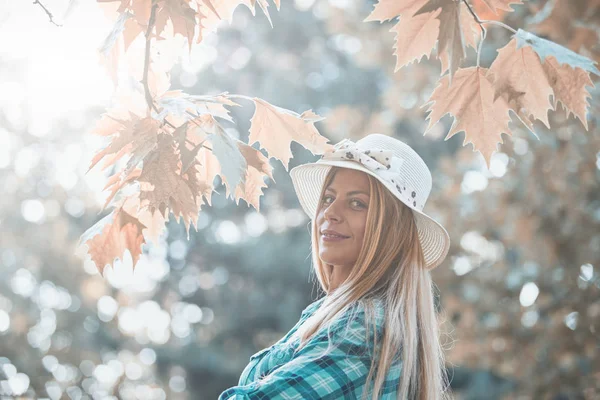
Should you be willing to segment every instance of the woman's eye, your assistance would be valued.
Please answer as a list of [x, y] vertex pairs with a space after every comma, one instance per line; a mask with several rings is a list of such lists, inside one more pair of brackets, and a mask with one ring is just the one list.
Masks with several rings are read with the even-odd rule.
[[360, 207], [364, 207], [364, 204], [361, 202], [357, 200], [352, 200], [352, 203], [354, 203], [358, 205]]
[[[361, 201], [354, 199], [349, 202], [354, 206], [360, 207], [361, 208], [365, 208], [366, 206]], [[330, 196], [324, 196], [322, 202], [326, 204], [331, 203], [327, 200], [333, 198]]]

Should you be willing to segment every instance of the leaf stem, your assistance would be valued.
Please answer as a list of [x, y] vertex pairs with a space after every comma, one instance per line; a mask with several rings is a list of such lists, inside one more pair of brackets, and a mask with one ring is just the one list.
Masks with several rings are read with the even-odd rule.
[[481, 20], [467, 2], [466, 0], [463, 0], [468, 9], [473, 16], [477, 23], [481, 25], [484, 24], [488, 24], [497, 25], [503, 27], [511, 32], [516, 34], [517, 32], [516, 30], [508, 25], [503, 23], [499, 21], [491, 20]]
[[149, 110], [153, 109], [158, 112], [156, 107], [153, 102], [148, 83], [148, 77], [150, 61], [150, 53], [151, 35], [154, 27], [156, 15], [156, 11], [158, 7], [157, 0], [152, 0], [152, 4], [151, 13], [149, 20], [148, 27], [145, 35], [146, 37], [145, 55], [143, 76], [142, 83], [144, 87], [146, 101], [148, 105]]
[[482, 50], [483, 43], [486, 37], [487, 31], [483, 25], [484, 24], [489, 24], [501, 26], [512, 32], [516, 34], [518, 32], [511, 27], [499, 21], [491, 20], [481, 20], [471, 7], [466, 0], [463, 1], [469, 11], [472, 15], [475, 20], [479, 25], [482, 31], [481, 34], [481, 39], [478, 46], [477, 55], [477, 62], [476, 64], [478, 68], [480, 65], [480, 57]]
[[33, 2], [34, 6], [35, 4], [39, 4], [40, 6], [45, 12], [48, 16], [50, 20], [50, 22], [59, 27], [63, 26], [59, 24], [58, 24], [53, 20], [53, 16], [47, 8], [38, 0], [34, 0]]

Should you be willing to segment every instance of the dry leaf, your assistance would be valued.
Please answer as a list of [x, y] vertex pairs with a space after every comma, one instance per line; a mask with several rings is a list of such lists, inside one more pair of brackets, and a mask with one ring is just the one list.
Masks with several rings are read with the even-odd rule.
[[528, 122], [530, 115], [544, 123], [549, 129], [548, 110], [553, 109], [550, 99], [553, 92], [538, 56], [530, 47], [516, 48], [516, 39], [513, 38], [506, 46], [498, 50], [498, 55], [494, 60], [489, 68], [490, 78], [494, 82], [495, 97], [503, 96], [510, 106], [519, 115], [523, 115]]
[[298, 142], [314, 154], [322, 154], [327, 150], [331, 149], [332, 145], [327, 144], [327, 138], [320, 135], [313, 123], [324, 119], [310, 110], [298, 115], [289, 110], [280, 108], [258, 98], [253, 98], [256, 108], [251, 120], [249, 140], [249, 145], [260, 141], [260, 146], [266, 150], [269, 156], [279, 159], [287, 170], [289, 161], [292, 156], [290, 145], [292, 140]]
[[515, 11], [509, 6], [512, 4], [518, 5], [523, 4], [521, 0], [479, 0], [484, 4], [495, 14], [498, 14], [498, 10], [508, 11], [510, 12]]
[[[264, 182], [264, 177], [268, 177], [275, 182], [272, 174], [273, 168], [270, 164], [268, 158], [263, 155], [259, 150], [240, 141], [236, 141], [239, 148], [246, 161], [248, 167], [245, 172], [245, 176], [241, 183], [236, 187], [235, 194], [236, 204], [239, 204], [239, 199], [245, 200], [248, 204], [253, 206], [258, 211], [260, 211], [259, 202], [260, 196], [263, 195], [262, 189], [268, 187]], [[227, 192], [225, 196], [230, 196]]]
[[415, 13], [415, 16], [420, 14], [434, 11], [441, 8], [441, 12], [436, 17], [440, 20], [440, 24], [438, 36], [438, 47], [437, 51], [439, 55], [447, 56], [449, 73], [449, 79], [450, 85], [456, 71], [460, 66], [461, 62], [466, 58], [465, 49], [465, 41], [461, 25], [461, 2], [454, 0], [429, 0], [426, 4]]
[[242, 182], [247, 168], [247, 164], [245, 159], [236, 143], [236, 141], [227, 134], [215, 120], [215, 132], [209, 135], [208, 138], [212, 144], [212, 152], [218, 160], [221, 167], [221, 171], [220, 175], [225, 185], [228, 190], [237, 186]]
[[501, 133], [512, 134], [508, 127], [510, 119], [509, 112], [509, 107], [506, 101], [501, 97], [494, 100], [494, 90], [492, 84], [486, 76], [487, 69], [479, 67], [460, 68], [455, 75], [455, 79], [451, 87], [449, 84], [447, 75], [441, 78], [438, 85], [425, 105], [431, 104], [427, 111], [431, 113], [426, 117], [429, 121], [425, 134], [446, 114], [450, 113], [455, 119], [445, 140], [449, 139], [458, 132], [465, 131], [465, 139], [462, 144], [472, 143], [474, 150], [480, 152], [484, 157], [489, 169], [492, 154], [497, 150], [498, 144], [503, 143]]
[[580, 119], [587, 131], [588, 127], [586, 113], [588, 107], [587, 98], [591, 97], [585, 86], [595, 87], [589, 75], [593, 73], [600, 76], [600, 71], [595, 67], [596, 62], [572, 51], [551, 41], [539, 37], [529, 32], [519, 29], [515, 35], [517, 42], [517, 48], [529, 46], [536, 52], [543, 64], [544, 69], [554, 93], [554, 107], [559, 100], [568, 112], [572, 112]]
[[171, 210], [178, 221], [182, 216], [189, 236], [189, 228], [191, 224], [196, 225], [198, 214], [202, 203], [200, 196], [201, 187], [204, 183], [197, 179], [194, 165], [185, 174], [181, 174], [181, 162], [169, 136], [164, 135], [159, 140], [157, 148], [146, 158], [140, 175], [138, 179], [140, 183], [140, 194], [141, 208], [148, 208], [152, 213], [157, 208], [164, 216], [167, 208]]
[[367, 18], [364, 19], [364, 22], [375, 21], [383, 22], [394, 18], [403, 16], [407, 18], [413, 16], [415, 12], [426, 4], [427, 0], [379, 0], [372, 11]]
[[88, 246], [88, 253], [102, 275], [106, 264], [112, 265], [116, 258], [123, 259], [124, 252], [128, 249], [132, 257], [134, 268], [142, 252], [141, 247], [145, 242], [142, 231], [145, 227], [140, 221], [126, 211], [122, 207], [114, 210], [108, 215], [91, 227], [81, 236], [80, 243]]
[[427, 13], [421, 14], [411, 17], [407, 20], [402, 19], [389, 31], [396, 32], [394, 50], [394, 54], [396, 57], [396, 64], [394, 72], [415, 60], [419, 63], [424, 55], [428, 58], [438, 39], [440, 22], [437, 18], [441, 10], [437, 10]]

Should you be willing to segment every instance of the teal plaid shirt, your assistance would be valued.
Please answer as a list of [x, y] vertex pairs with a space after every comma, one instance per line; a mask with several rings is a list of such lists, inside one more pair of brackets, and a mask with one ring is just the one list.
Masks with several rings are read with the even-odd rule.
[[[373, 357], [373, 335], [377, 334], [379, 344], [382, 338], [384, 318], [383, 306], [380, 300], [376, 300], [376, 326], [369, 325], [369, 344], [367, 340], [364, 306], [358, 304], [333, 323], [328, 337], [326, 329], [316, 333], [301, 350], [294, 354], [299, 345], [298, 338], [289, 340], [298, 327], [316, 311], [325, 298], [321, 298], [307, 306], [295, 326], [275, 344], [252, 355], [248, 364], [243, 371], [237, 385], [226, 390], [219, 396], [218, 400], [275, 400], [360, 399], [365, 388], [366, 380]], [[402, 365], [401, 357], [397, 355], [386, 377], [381, 398], [383, 400], [396, 400]], [[331, 352], [324, 354], [329, 344], [334, 346]], [[370, 394], [372, 390], [373, 378], [370, 382]]]

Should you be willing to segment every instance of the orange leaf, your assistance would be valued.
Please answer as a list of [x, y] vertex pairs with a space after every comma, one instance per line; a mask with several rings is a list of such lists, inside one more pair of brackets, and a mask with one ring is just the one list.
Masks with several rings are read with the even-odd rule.
[[378, 21], [382, 22], [401, 16], [409, 17], [413, 16], [415, 12], [426, 4], [427, 0], [380, 0], [375, 6], [373, 10], [363, 22]]
[[181, 175], [181, 163], [169, 136], [160, 139], [157, 147], [144, 161], [142, 171], [138, 179], [140, 183], [140, 194], [141, 208], [147, 208], [152, 212], [158, 208], [163, 216], [168, 207], [179, 221], [182, 216], [189, 236], [189, 225], [196, 225], [201, 203], [198, 199], [200, 189], [195, 174], [195, 167], [190, 167], [187, 173]]
[[394, 46], [396, 59], [395, 73], [404, 66], [415, 60], [419, 62], [424, 55], [428, 58], [438, 39], [440, 22], [437, 18], [440, 12], [438, 10], [417, 15], [409, 18], [405, 21], [401, 20], [389, 31], [396, 32], [396, 41]]
[[514, 37], [507, 45], [498, 50], [498, 55], [492, 63], [489, 69], [490, 77], [493, 82], [495, 90], [495, 97], [503, 96], [514, 111], [520, 114], [524, 108], [523, 114], [526, 118], [530, 115], [543, 122], [549, 129], [548, 110], [553, 108], [549, 98], [553, 91], [538, 56], [532, 48], [527, 46], [517, 49], [517, 43]]
[[[512, 4], [518, 5], [523, 4], [521, 0], [478, 0], [487, 6], [494, 14], [498, 15], [498, 10], [508, 11], [510, 12], [515, 11], [509, 6]], [[481, 19], [485, 17], [480, 16]]]
[[441, 78], [438, 85], [425, 105], [432, 104], [427, 111], [432, 113], [428, 114], [429, 123], [425, 135], [445, 114], [450, 113], [454, 118], [454, 122], [445, 140], [447, 140], [457, 133], [462, 131], [466, 132], [463, 146], [469, 143], [473, 144], [474, 151], [479, 151], [484, 157], [489, 169], [491, 156], [497, 149], [497, 145], [504, 142], [501, 137], [502, 133], [513, 135], [507, 126], [510, 120], [508, 103], [501, 97], [494, 101], [494, 92], [492, 84], [486, 76], [487, 69], [479, 67], [460, 68], [455, 75], [453, 84], [449, 87], [449, 80], [447, 75]]
[[251, 123], [249, 139], [249, 145], [259, 141], [261, 147], [266, 149], [269, 156], [279, 159], [287, 170], [289, 161], [292, 156], [290, 145], [292, 140], [298, 142], [314, 154], [322, 154], [327, 150], [331, 149], [332, 145], [327, 144], [328, 139], [320, 135], [313, 123], [323, 119], [309, 110], [300, 115], [273, 105], [259, 98], [252, 98], [256, 106], [255, 112], [251, 119]]
[[122, 260], [125, 250], [129, 250], [132, 257], [134, 268], [142, 252], [141, 247], [145, 242], [142, 231], [145, 226], [137, 219], [128, 213], [122, 208], [118, 208], [105, 217], [90, 228], [82, 235], [80, 244], [88, 244], [88, 253], [102, 275], [106, 265], [112, 265], [115, 259], [118, 258]]
[[[273, 169], [269, 162], [268, 158], [263, 155], [260, 150], [254, 148], [240, 141], [236, 141], [239, 148], [247, 163], [247, 168], [245, 172], [245, 177], [236, 188], [235, 193], [236, 204], [239, 204], [239, 199], [244, 199], [248, 204], [253, 206], [259, 212], [259, 200], [261, 195], [263, 195], [262, 189], [268, 187], [264, 182], [264, 177], [268, 177], [274, 181], [272, 173]], [[225, 196], [230, 196], [227, 192]]]
[[465, 41], [461, 24], [461, 11], [465, 11], [461, 9], [461, 3], [454, 0], [430, 0], [414, 14], [414, 16], [434, 11], [441, 8], [441, 11], [437, 17], [440, 21], [438, 36], [438, 56], [447, 57], [449, 73], [449, 82], [451, 83], [453, 76], [466, 56], [465, 51]]

